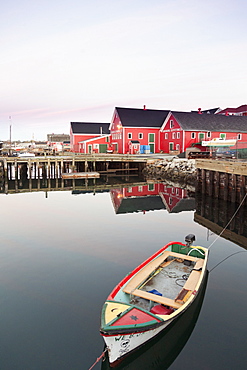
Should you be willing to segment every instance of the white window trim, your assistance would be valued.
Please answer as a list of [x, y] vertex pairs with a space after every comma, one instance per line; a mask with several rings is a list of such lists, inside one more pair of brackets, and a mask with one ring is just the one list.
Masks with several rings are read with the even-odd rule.
[[138, 136], [138, 137], [140, 140], [143, 139], [143, 133], [139, 133]]
[[128, 135], [128, 139], [132, 139], [132, 133], [129, 132]]
[[172, 120], [170, 120], [170, 128], [173, 128], [174, 126], [174, 121]]
[[192, 132], [191, 135], [191, 139], [195, 139], [196, 135], [195, 132]]
[[237, 140], [242, 140], [242, 134], [238, 134], [237, 136]]

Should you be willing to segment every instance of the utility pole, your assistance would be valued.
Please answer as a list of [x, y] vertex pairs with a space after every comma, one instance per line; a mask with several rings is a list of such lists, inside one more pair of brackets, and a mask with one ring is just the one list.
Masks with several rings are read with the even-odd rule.
[[12, 148], [11, 150], [12, 142], [12, 125], [11, 116], [9, 116], [10, 124], [9, 129], [10, 127], [10, 145], [9, 154], [11, 157], [12, 153]]

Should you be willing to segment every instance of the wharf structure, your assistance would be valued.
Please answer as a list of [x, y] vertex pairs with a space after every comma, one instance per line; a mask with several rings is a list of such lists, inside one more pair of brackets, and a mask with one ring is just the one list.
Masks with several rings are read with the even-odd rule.
[[[140, 156], [104, 154], [90, 154], [92, 155], [68, 154], [70, 155], [48, 156], [24, 157], [0, 157], [0, 177], [1, 187], [4, 192], [8, 193], [6, 186], [11, 183], [16, 191], [21, 190], [24, 182], [29, 190], [44, 188], [49, 189], [55, 188], [62, 189], [68, 186], [74, 188], [73, 181], [64, 179], [62, 174], [97, 173], [100, 175], [106, 175], [107, 177], [138, 176], [142, 173], [147, 161], [147, 157]], [[89, 184], [94, 183], [96, 179], [83, 179]]]
[[195, 164], [197, 171], [197, 187], [196, 191], [210, 196], [211, 197], [217, 198], [234, 203], [241, 203], [245, 197], [245, 204], [247, 204], [247, 198], [245, 196], [247, 192], [247, 162], [245, 162], [234, 160], [220, 160], [200, 159], [196, 159]]
[[5, 178], [10, 180], [23, 178], [60, 178], [63, 173], [92, 172], [99, 172], [100, 174], [107, 173], [129, 173], [134, 171], [141, 172], [144, 167], [147, 160], [146, 157], [130, 155], [112, 155], [114, 154], [106, 155], [102, 154], [98, 155], [94, 154], [90, 155], [76, 154], [71, 155], [57, 156], [20, 157], [2, 157], [0, 160], [0, 165], [1, 171], [4, 175]]
[[[162, 155], [158, 156], [146, 155], [98, 154], [73, 154], [68, 155], [56, 156], [42, 156], [22, 158], [16, 157], [4, 157], [0, 158], [0, 178], [3, 184], [13, 180], [16, 182], [24, 180], [40, 180], [39, 184], [44, 180], [62, 180], [63, 174], [89, 172], [96, 172], [102, 175], [118, 177], [127, 176], [137, 176], [143, 173], [144, 168], [153, 163], [153, 166], [162, 159]], [[217, 198], [234, 203], [241, 203], [247, 192], [247, 162], [235, 160], [195, 159], [196, 175], [196, 191]], [[163, 155], [163, 159], [170, 158]], [[165, 182], [165, 173], [163, 179]], [[159, 177], [159, 181], [163, 180]], [[245, 203], [247, 204], [246, 198]]]

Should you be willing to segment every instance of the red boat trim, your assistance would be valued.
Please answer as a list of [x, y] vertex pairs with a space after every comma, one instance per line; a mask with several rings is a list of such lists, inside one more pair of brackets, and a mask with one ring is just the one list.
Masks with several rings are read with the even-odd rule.
[[170, 246], [174, 244], [179, 245], [185, 246], [186, 245], [180, 242], [174, 242], [174, 241], [169, 243], [163, 247], [158, 251], [155, 253], [145, 261], [142, 263], [137, 267], [118, 284], [113, 290], [108, 297], [107, 300], [114, 300], [114, 298], [121, 288], [125, 285], [127, 281], [131, 278], [140, 270], [147, 264], [156, 257], [160, 254], [166, 249]]

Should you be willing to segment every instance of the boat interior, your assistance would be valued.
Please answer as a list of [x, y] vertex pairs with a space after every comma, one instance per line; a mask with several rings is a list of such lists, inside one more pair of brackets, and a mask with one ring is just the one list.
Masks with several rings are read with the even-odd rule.
[[156, 304], [163, 305], [174, 310], [179, 309], [189, 298], [194, 292], [196, 286], [200, 278], [205, 261], [203, 256], [196, 257], [188, 255], [177, 253], [169, 250], [165, 250], [161, 254], [146, 265], [129, 280], [122, 290], [128, 298], [129, 302], [149, 311]]

